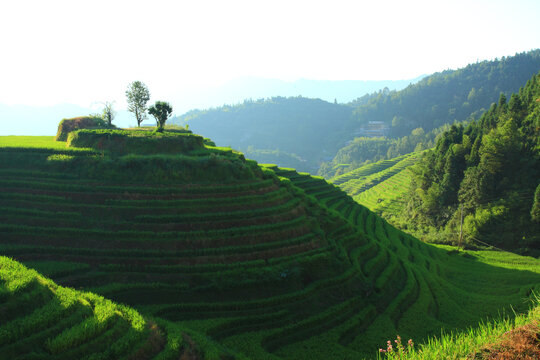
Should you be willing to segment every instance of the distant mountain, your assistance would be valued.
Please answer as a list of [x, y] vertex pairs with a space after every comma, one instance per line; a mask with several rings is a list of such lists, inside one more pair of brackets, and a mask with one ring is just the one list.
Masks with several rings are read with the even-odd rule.
[[254, 101], [248, 100], [241, 104], [202, 111], [192, 111], [172, 121], [179, 124], [188, 124], [191, 130], [204, 136], [212, 138], [218, 146], [230, 146], [246, 153], [256, 160], [265, 163], [277, 163], [282, 166], [291, 167], [313, 173], [317, 171], [320, 162], [331, 159], [339, 148], [344, 146], [350, 129], [355, 127], [351, 117], [353, 107], [328, 102], [318, 99], [312, 99], [301, 97], [276, 97]]
[[[0, 103], [0, 135], [56, 135], [58, 124], [63, 118], [68, 118], [86, 115], [100, 111], [72, 104], [61, 104], [50, 106], [9, 105]], [[126, 111], [117, 111], [116, 117], [113, 123], [122, 127], [126, 127], [136, 123], [131, 114]]]
[[411, 84], [422, 80], [422, 76], [413, 79], [401, 80], [387, 80], [373, 81], [351, 80], [334, 81], [330, 80], [317, 80], [301, 79], [294, 81], [286, 81], [274, 79], [268, 79], [252, 77], [245, 77], [234, 79], [215, 89], [201, 94], [206, 98], [212, 100], [213, 104], [235, 104], [241, 102], [245, 99], [257, 99], [274, 97], [278, 96], [285, 97], [294, 97], [299, 96], [311, 98], [318, 98], [330, 102], [346, 103], [353, 101], [360, 96], [377, 91], [386, 87], [392, 90], [400, 90]]
[[58, 124], [62, 118], [66, 118], [84, 115], [88, 115], [92, 110], [71, 104], [65, 104], [50, 106], [40, 106], [12, 105], [0, 104], [0, 135], [55, 135]]
[[[413, 151], [417, 144], [410, 141], [414, 136], [413, 132], [428, 133], [435, 129], [445, 125], [477, 118], [495, 102], [501, 93], [508, 95], [516, 91], [540, 69], [540, 49], [496, 60], [479, 62], [457, 70], [448, 70], [428, 76], [400, 91], [384, 90], [361, 98], [354, 102], [357, 106], [352, 115], [357, 128], [352, 135], [358, 138], [339, 151], [331, 163], [321, 165], [320, 175], [330, 178], [345, 164], [357, 167], [366, 162], [387, 159]], [[394, 141], [388, 141], [388, 146], [378, 149], [375, 159], [363, 151], [370, 139], [360, 138], [374, 135], [403, 140], [406, 135], [407, 146], [399, 146], [401, 150], [396, 151]]]
[[[349, 102], [361, 95], [386, 87], [393, 89], [401, 89], [420, 79], [390, 81], [363, 81], [349, 80], [343, 81], [309, 80], [303, 79], [295, 81], [288, 81], [250, 77], [245, 77], [232, 80], [218, 87], [202, 90], [193, 89], [165, 94], [168, 100], [173, 106], [174, 113], [179, 114], [197, 108], [208, 108], [225, 104], [236, 104], [248, 99], [268, 98], [275, 96], [299, 96], [319, 98], [329, 101]], [[85, 115], [101, 111], [96, 109], [70, 104], [61, 104], [49, 106], [9, 105], [0, 103], [0, 135], [55, 135], [58, 123], [61, 119]], [[126, 127], [136, 125], [132, 114], [122, 109], [117, 109], [117, 115], [113, 123], [120, 127]], [[151, 125], [155, 122], [150, 118], [144, 122]]]
[[[368, 94], [360, 86], [362, 82], [332, 82], [301, 80], [288, 84], [281, 81], [245, 78], [227, 84], [231, 97], [238, 97], [244, 89], [250, 89], [245, 102], [204, 110], [196, 110], [177, 117], [172, 121], [182, 125], [187, 123], [196, 132], [213, 139], [219, 145], [232, 147], [248, 153], [254, 159], [263, 162], [275, 162], [281, 166], [294, 167], [301, 171], [316, 172], [328, 178], [333, 177], [340, 168], [350, 170], [367, 162], [391, 158], [431, 146], [436, 135], [445, 125], [478, 117], [503, 93], [509, 94], [515, 91], [540, 68], [540, 49], [494, 60], [479, 62], [457, 70], [448, 70], [428, 76], [402, 90], [391, 90], [382, 82], [369, 84], [378, 87], [379, 91]], [[374, 156], [365, 156], [363, 141], [354, 138], [384, 136], [394, 139], [376, 151]], [[355, 96], [343, 97], [339, 95], [354, 91], [356, 85], [359, 89]], [[273, 92], [284, 96], [263, 99], [264, 95]], [[305, 96], [319, 97], [320, 99], [309, 99]], [[415, 139], [423, 143], [419, 148]]]

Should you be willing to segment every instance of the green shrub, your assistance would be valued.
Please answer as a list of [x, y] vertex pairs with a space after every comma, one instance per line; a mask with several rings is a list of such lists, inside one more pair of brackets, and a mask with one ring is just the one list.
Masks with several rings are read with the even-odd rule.
[[91, 148], [103, 151], [122, 154], [132, 153], [136, 154], [177, 153], [186, 153], [190, 151], [204, 148], [204, 142], [202, 137], [188, 133], [174, 131], [154, 132], [119, 130], [89, 130], [88, 129], [71, 132], [68, 137], [68, 147]]
[[57, 134], [55, 140], [58, 141], [67, 141], [69, 133], [76, 130], [83, 129], [105, 128], [108, 127], [106, 123], [102, 118], [95, 116], [85, 116], [83, 117], [79, 117], [67, 119], [63, 119], [59, 124]]

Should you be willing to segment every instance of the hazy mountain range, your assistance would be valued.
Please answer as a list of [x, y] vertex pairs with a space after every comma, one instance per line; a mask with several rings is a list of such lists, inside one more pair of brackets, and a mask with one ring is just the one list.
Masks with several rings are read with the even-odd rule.
[[[162, 99], [170, 102], [173, 106], [174, 114], [179, 115], [196, 108], [202, 109], [241, 102], [245, 99], [256, 99], [277, 96], [301, 96], [311, 98], [319, 98], [327, 101], [343, 103], [351, 101], [366, 94], [386, 87], [397, 90], [404, 89], [407, 85], [419, 81], [422, 77], [406, 80], [368, 81], [346, 80], [342, 81], [314, 80], [301, 79], [296, 81], [288, 81], [250, 77], [245, 77], [232, 80], [216, 88], [186, 92], [180, 91], [170, 94], [168, 99]], [[99, 112], [99, 107], [94, 106], [90, 107], [71, 104], [57, 104], [49, 106], [15, 105], [2, 104], [0, 99], [0, 135], [55, 135], [60, 119], [84, 115]], [[114, 124], [121, 127], [133, 126], [136, 122], [131, 114], [117, 105], [117, 115]], [[124, 103], [123, 94], [119, 94], [116, 104]], [[153, 119], [148, 119], [145, 123], [153, 123]]]

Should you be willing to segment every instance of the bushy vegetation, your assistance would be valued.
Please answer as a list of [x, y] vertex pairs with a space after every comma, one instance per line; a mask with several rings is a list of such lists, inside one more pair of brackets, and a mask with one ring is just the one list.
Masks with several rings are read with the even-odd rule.
[[354, 115], [359, 122], [378, 121], [384, 121], [391, 125], [389, 137], [401, 137], [407, 135], [415, 128], [421, 128], [428, 132], [445, 124], [451, 124], [455, 121], [461, 121], [471, 118], [478, 118], [503, 93], [508, 96], [519, 89], [523, 84], [535, 74], [540, 66], [540, 49], [524, 53], [519, 53], [514, 56], [471, 64], [461, 69], [455, 70], [448, 70], [428, 76], [400, 91], [383, 91], [374, 96], [365, 104], [356, 109]]
[[331, 162], [322, 163], [318, 174], [328, 178], [342, 174], [370, 162], [388, 159], [415, 151], [427, 149], [433, 147], [438, 136], [452, 124], [474, 121], [496, 101], [501, 93], [509, 95], [519, 89], [540, 68], [540, 49], [525, 53], [521, 53], [511, 57], [477, 63], [458, 70], [449, 70], [428, 76], [400, 91], [389, 91], [385, 89], [350, 104], [357, 105], [352, 116], [357, 127], [367, 128], [370, 123], [381, 123], [389, 127], [385, 138], [375, 138], [358, 137], [339, 150]]
[[195, 150], [203, 149], [203, 137], [186, 132], [169, 131], [159, 132], [118, 130], [78, 130], [70, 133], [67, 140], [67, 147], [92, 148], [98, 150], [104, 150], [112, 153], [121, 154], [147, 154], [164, 153], [173, 154], [186, 153]]
[[102, 117], [98, 116], [86, 116], [82, 117], [78, 117], [69, 119], [63, 119], [59, 124], [57, 134], [55, 139], [58, 141], [67, 141], [69, 133], [81, 129], [100, 129], [109, 128], [110, 126]]
[[410, 229], [429, 234], [444, 231], [440, 240], [456, 239], [455, 233], [459, 230], [462, 215], [464, 236], [467, 243], [478, 241], [509, 249], [519, 249], [523, 252], [538, 255], [540, 250], [540, 225], [535, 219], [535, 191], [538, 186], [539, 173], [540, 125], [540, 74], [536, 74], [517, 94], [511, 95], [509, 102], [504, 95], [480, 119], [465, 126], [454, 126], [442, 135], [433, 151], [429, 151], [413, 170], [414, 175], [411, 189], [408, 195], [407, 218], [401, 219]]
[[540, 353], [540, 349], [538, 345], [540, 314], [539, 297], [535, 296], [533, 300], [533, 305], [528, 312], [511, 316], [503, 315], [492, 320], [482, 322], [477, 326], [461, 332], [443, 332], [440, 336], [429, 338], [424, 344], [415, 347], [413, 340], [403, 344], [399, 336], [394, 341], [388, 340], [386, 345], [380, 349], [378, 359], [428, 360], [449, 359], [528, 359], [537, 358]]
[[442, 133], [450, 128], [450, 125], [444, 125], [427, 133], [421, 128], [414, 129], [408, 136], [404, 136], [396, 139], [385, 137], [360, 137], [356, 138], [347, 145], [339, 150], [334, 158], [331, 162], [324, 162], [319, 169], [318, 174], [326, 178], [331, 179], [349, 173], [355, 173], [352, 171], [365, 165], [384, 160], [390, 160], [394, 158], [434, 147], [437, 139]]

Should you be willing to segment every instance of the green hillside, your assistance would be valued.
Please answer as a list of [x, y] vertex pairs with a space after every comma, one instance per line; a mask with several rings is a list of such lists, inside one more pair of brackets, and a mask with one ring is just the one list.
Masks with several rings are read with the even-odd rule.
[[317, 99], [311, 99], [300, 96], [296, 97], [274, 97], [267, 99], [247, 100], [240, 104], [230, 105], [204, 110], [191, 111], [174, 120], [179, 124], [188, 123], [190, 128], [195, 132], [211, 138], [220, 146], [230, 146], [261, 162], [271, 162], [315, 173], [319, 167], [319, 163], [333, 157], [339, 148], [345, 145], [349, 130], [355, 127], [351, 119], [352, 107], [341, 104], [336, 104]]
[[0, 358], [5, 359], [172, 359], [180, 357], [182, 348], [186, 346], [180, 332], [172, 326], [163, 326], [163, 321], [158, 326], [154, 321], [146, 319], [136, 311], [123, 305], [119, 305], [92, 293], [79, 291], [59, 286], [36, 272], [11, 259], [0, 256]]
[[[173, 119], [178, 124], [188, 124], [193, 131], [212, 139], [220, 146], [229, 146], [245, 153], [249, 157], [260, 162], [269, 162], [332, 178], [341, 165], [347, 164], [349, 170], [370, 162], [391, 158], [434, 146], [436, 136], [443, 126], [473, 118], [477, 118], [495, 102], [501, 93], [510, 94], [517, 91], [540, 67], [540, 49], [513, 56], [471, 64], [461, 69], [444, 71], [432, 74], [400, 91], [390, 91], [386, 88], [347, 104], [341, 104], [302, 97], [274, 97], [266, 99], [246, 100], [242, 103], [203, 110], [194, 110]], [[374, 141], [373, 136], [385, 138]]]
[[[396, 229], [325, 180], [274, 166], [260, 166], [232, 150], [213, 147], [196, 135], [188, 133], [133, 133], [117, 131], [80, 131], [69, 136], [68, 144], [40, 138], [35, 146], [33, 137], [0, 138], [0, 252], [40, 271], [61, 285], [84, 289], [136, 308], [142, 314], [172, 322], [188, 334], [200, 358], [277, 359], [356, 359], [373, 356], [388, 338], [397, 333], [418, 342], [445, 329], [463, 329], [512, 306], [519, 311], [529, 306], [522, 301], [540, 289], [540, 265], [536, 259], [488, 251], [462, 252], [427, 245]], [[144, 153], [135, 154], [128, 149], [142, 149], [157, 142], [161, 144]]]
[[[355, 128], [350, 130], [350, 134], [355, 134], [355, 138], [337, 151], [332, 160], [321, 164], [318, 174], [328, 178], [333, 177], [343, 164], [347, 164], [348, 171], [363, 165], [367, 161], [377, 161], [391, 158], [418, 150], [432, 148], [435, 144], [436, 138], [449, 124], [477, 119], [497, 101], [501, 93], [507, 96], [519, 90], [540, 68], [540, 49], [495, 60], [478, 62], [457, 70], [448, 70], [430, 75], [400, 91], [381, 91], [366, 97], [360, 105], [355, 107], [352, 117]], [[369, 129], [374, 126], [388, 129], [383, 132], [374, 132]]]
[[337, 185], [356, 201], [376, 213], [391, 221], [403, 210], [406, 195], [409, 189], [412, 174], [409, 168], [413, 165], [420, 159], [424, 152], [415, 152], [409, 154], [390, 159], [369, 164], [339, 176], [335, 177], [330, 180], [333, 184]]
[[337, 184], [347, 193], [355, 199], [355, 196], [368, 190], [388, 179], [403, 171], [415, 163], [421, 156], [423, 152], [417, 152], [387, 160], [382, 161], [365, 166], [330, 180]]
[[511, 95], [509, 100], [503, 95], [480, 119], [467, 125], [454, 125], [440, 137], [434, 149], [428, 152], [413, 169], [412, 186], [407, 196], [408, 219], [401, 219], [412, 229], [429, 237], [437, 233], [442, 241], [459, 231], [463, 217], [464, 238], [467, 243], [484, 242], [507, 249], [515, 249], [537, 257], [540, 253], [540, 218], [534, 210], [540, 200], [539, 180], [540, 174], [540, 73], [534, 76], [516, 93]]

